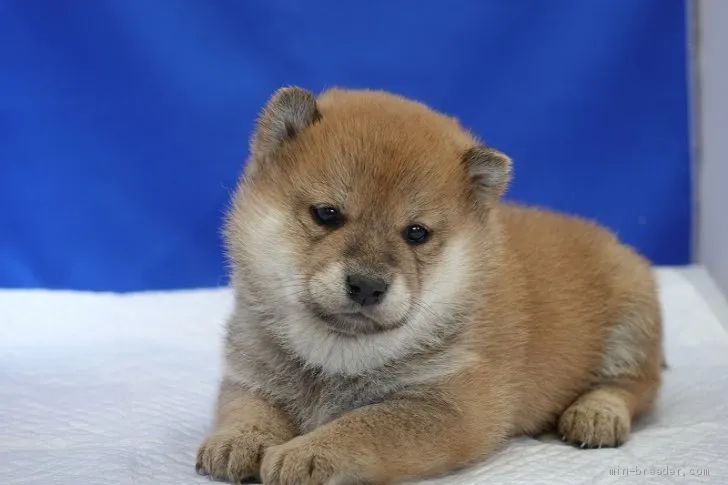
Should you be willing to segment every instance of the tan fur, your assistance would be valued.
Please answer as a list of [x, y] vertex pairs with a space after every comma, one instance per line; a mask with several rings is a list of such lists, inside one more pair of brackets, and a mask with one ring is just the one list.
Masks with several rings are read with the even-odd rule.
[[[662, 354], [661, 316], [649, 263], [598, 225], [577, 218], [499, 202], [510, 175], [510, 159], [481, 144], [454, 120], [415, 102], [380, 92], [331, 90], [316, 98], [302, 90], [291, 88], [277, 92], [262, 114], [252, 145], [252, 154], [231, 209], [226, 232], [237, 306], [227, 326], [226, 363], [215, 430], [199, 449], [197, 467], [216, 477], [235, 481], [261, 475], [264, 484], [394, 483], [451, 472], [486, 458], [511, 436], [555, 429], [568, 441], [583, 447], [617, 446], [627, 439], [633, 417], [649, 411], [660, 386]], [[391, 283], [381, 304], [360, 310], [365, 317], [348, 317], [350, 306], [339, 287], [352, 270], [378, 276]], [[310, 206], [323, 203], [343, 209], [347, 223], [331, 231], [313, 221]], [[416, 247], [403, 242], [402, 230], [414, 222], [431, 228], [431, 239]]]

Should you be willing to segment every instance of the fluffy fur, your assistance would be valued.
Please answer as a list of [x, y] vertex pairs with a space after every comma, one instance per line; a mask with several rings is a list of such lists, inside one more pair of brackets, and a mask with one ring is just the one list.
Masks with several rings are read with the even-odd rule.
[[[506, 155], [483, 145], [454, 120], [413, 101], [382, 92], [330, 90], [317, 97], [297, 87], [277, 91], [263, 111], [251, 144], [251, 156], [232, 204], [225, 232], [237, 305], [227, 325], [225, 364], [214, 431], [198, 450], [197, 469], [231, 482], [259, 476], [266, 485], [310, 484], [393, 483], [450, 472], [486, 458], [510, 436], [556, 429], [567, 441], [585, 447], [617, 446], [627, 439], [633, 417], [648, 411], [659, 388], [662, 356], [661, 316], [650, 264], [607, 231], [590, 222], [545, 211], [505, 204], [500, 200], [510, 179], [511, 161]], [[347, 276], [355, 273], [378, 278], [389, 286], [381, 303], [362, 307], [348, 297]], [[323, 206], [340, 210], [341, 222], [333, 228], [317, 223], [314, 208]], [[429, 229], [429, 238], [423, 244], [409, 244], [403, 235], [412, 224]]]

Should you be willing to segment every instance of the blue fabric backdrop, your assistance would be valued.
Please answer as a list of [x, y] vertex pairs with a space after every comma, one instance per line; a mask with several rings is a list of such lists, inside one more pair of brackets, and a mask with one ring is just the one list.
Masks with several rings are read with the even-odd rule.
[[515, 181], [508, 197], [593, 217], [610, 227], [660, 265], [689, 262], [690, 205], [684, 4], [677, 0], [490, 0], [330, 2], [281, 0], [1, 0], [0, 5], [0, 286], [65, 288], [121, 291], [217, 285], [226, 282], [219, 237], [220, 219], [247, 151], [247, 139], [256, 113], [275, 88], [293, 83], [318, 91], [327, 86], [383, 88], [414, 97], [457, 116], [491, 144], [511, 154], [516, 162]]

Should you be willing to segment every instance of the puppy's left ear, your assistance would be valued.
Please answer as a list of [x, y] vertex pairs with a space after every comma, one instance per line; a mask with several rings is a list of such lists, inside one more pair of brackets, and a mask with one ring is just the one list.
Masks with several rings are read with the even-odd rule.
[[482, 145], [478, 145], [467, 150], [462, 156], [462, 162], [465, 166], [475, 193], [479, 199], [487, 203], [495, 202], [503, 195], [510, 181], [512, 162], [510, 158], [501, 152]]

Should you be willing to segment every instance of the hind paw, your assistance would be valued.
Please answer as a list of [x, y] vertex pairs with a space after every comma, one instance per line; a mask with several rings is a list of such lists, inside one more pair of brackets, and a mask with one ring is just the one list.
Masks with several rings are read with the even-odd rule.
[[586, 395], [570, 406], [562, 415], [558, 424], [558, 430], [565, 441], [586, 448], [616, 447], [625, 442], [629, 436], [631, 423], [630, 414], [623, 401], [613, 396], [594, 396]]

